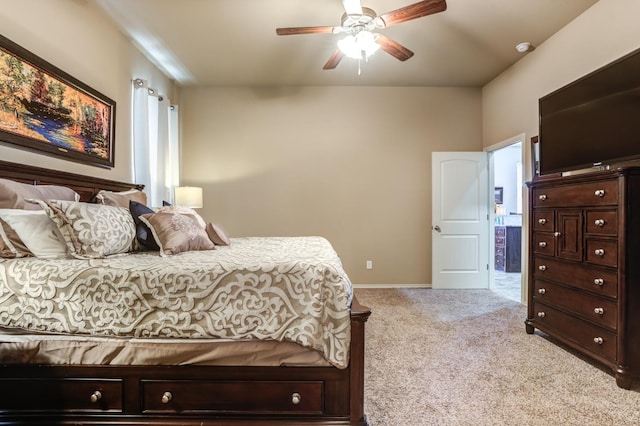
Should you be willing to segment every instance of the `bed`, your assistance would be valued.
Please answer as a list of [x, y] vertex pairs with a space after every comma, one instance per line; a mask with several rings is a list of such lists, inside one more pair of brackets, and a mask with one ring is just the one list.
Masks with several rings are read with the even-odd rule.
[[[364, 351], [365, 325], [371, 310], [359, 304], [329, 242], [319, 237], [289, 238], [233, 238], [231, 244], [208, 251], [186, 252], [175, 256], [144, 252], [85, 259], [52, 259], [26, 258], [1, 260], [0, 299], [0, 424], [46, 424], [281, 425], [294, 424], [367, 425], [364, 409]], [[141, 188], [132, 184], [0, 161], [0, 178], [35, 185], [57, 185], [74, 190], [82, 202], [92, 202], [101, 190], [123, 192]], [[271, 296], [263, 300], [251, 290], [257, 288]], [[95, 320], [87, 320], [97, 305], [101, 309]], [[258, 262], [262, 256], [271, 260], [269, 269]], [[52, 293], [70, 296], [52, 300], [46, 298]], [[190, 291], [189, 304], [178, 296]], [[281, 297], [283, 282], [289, 295]], [[292, 248], [296, 253], [295, 262], [289, 258]], [[313, 293], [303, 286], [312, 282]], [[234, 320], [221, 324], [220, 317]]]

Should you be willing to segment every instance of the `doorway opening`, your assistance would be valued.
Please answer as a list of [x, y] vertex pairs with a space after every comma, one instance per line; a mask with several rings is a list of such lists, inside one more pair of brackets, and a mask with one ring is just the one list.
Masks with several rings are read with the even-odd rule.
[[490, 283], [489, 288], [494, 292], [506, 298], [522, 303], [522, 240], [524, 236], [522, 232], [523, 202], [523, 137], [518, 137], [497, 145], [491, 151], [489, 171], [494, 190], [493, 203], [493, 219], [491, 227], [493, 261], [490, 267]]

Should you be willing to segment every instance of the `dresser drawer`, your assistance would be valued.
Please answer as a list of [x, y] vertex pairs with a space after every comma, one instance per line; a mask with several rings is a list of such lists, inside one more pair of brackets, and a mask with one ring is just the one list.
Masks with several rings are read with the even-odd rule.
[[33, 411], [67, 411], [90, 412], [122, 412], [122, 381], [118, 379], [104, 380], [83, 379], [79, 378], [49, 379], [24, 379], [6, 378], [0, 380], [0, 410]]
[[537, 210], [533, 212], [533, 219], [532, 226], [535, 231], [550, 232], [554, 231], [555, 227], [554, 216], [554, 210]]
[[600, 265], [612, 267], [617, 267], [618, 262], [617, 241], [593, 239], [594, 238], [586, 238], [586, 261], [590, 263]]
[[611, 205], [617, 204], [618, 198], [618, 182], [614, 180], [599, 181], [576, 184], [559, 185], [552, 187], [539, 187], [533, 189], [533, 207], [567, 207], [588, 206]]
[[546, 255], [553, 256], [555, 252], [555, 245], [556, 239], [552, 233], [542, 232], [535, 232], [533, 238], [533, 249], [535, 253], [540, 254]]
[[500, 227], [495, 227], [495, 237], [503, 237], [503, 239], [506, 235], [506, 228], [503, 226], [498, 226]]
[[322, 414], [324, 410], [323, 403], [323, 381], [298, 382], [282, 381], [249, 382], [237, 381], [217, 382], [197, 381], [183, 381], [143, 380], [141, 384], [143, 412], [173, 413], [178, 412], [204, 412], [202, 411], [234, 413], [289, 414]]
[[568, 285], [608, 297], [613, 298], [617, 298], [618, 288], [617, 289], [618, 276], [617, 271], [585, 266], [574, 262], [564, 262], [548, 258], [536, 257], [534, 259], [534, 277], [546, 280], [550, 280]]
[[567, 314], [542, 303], [534, 302], [534, 315], [533, 322], [536, 327], [550, 334], [573, 342], [590, 352], [601, 356], [611, 361], [615, 361], [617, 357], [617, 334], [582, 320], [577, 317]]
[[618, 235], [618, 216], [616, 210], [588, 210], [586, 213], [586, 233], [591, 234], [607, 236], [612, 236], [614, 237]]
[[617, 305], [615, 302], [602, 299], [574, 288], [571, 288], [539, 280], [535, 280], [534, 287], [534, 298], [538, 301], [542, 301], [547, 304], [562, 308], [578, 315], [585, 319], [610, 328], [614, 330], [617, 329]]

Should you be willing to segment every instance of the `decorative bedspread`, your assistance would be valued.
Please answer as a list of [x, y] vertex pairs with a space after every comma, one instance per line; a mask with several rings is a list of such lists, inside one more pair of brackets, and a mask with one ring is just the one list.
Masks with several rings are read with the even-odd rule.
[[104, 259], [41, 259], [37, 258], [7, 259], [0, 261], [0, 327], [13, 328], [45, 333], [161, 338], [221, 338], [290, 341], [317, 350], [333, 365], [345, 369], [349, 362], [351, 284], [337, 255], [328, 241], [320, 237], [233, 238], [231, 245], [218, 247], [214, 250], [189, 252], [169, 257], [161, 257], [155, 252], [136, 253]]

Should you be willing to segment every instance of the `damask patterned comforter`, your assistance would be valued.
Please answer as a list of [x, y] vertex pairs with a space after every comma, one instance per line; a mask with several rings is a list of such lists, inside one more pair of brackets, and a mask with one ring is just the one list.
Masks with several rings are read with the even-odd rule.
[[169, 257], [161, 257], [155, 252], [135, 253], [102, 259], [41, 259], [37, 258], [3, 259], [0, 263], [0, 327], [45, 333], [146, 338], [221, 338], [290, 341], [318, 351], [333, 365], [339, 368], [346, 368], [349, 360], [351, 284], [342, 267], [340, 260], [328, 241], [320, 237], [233, 238], [230, 246], [221, 246], [209, 251], [193, 251]]

